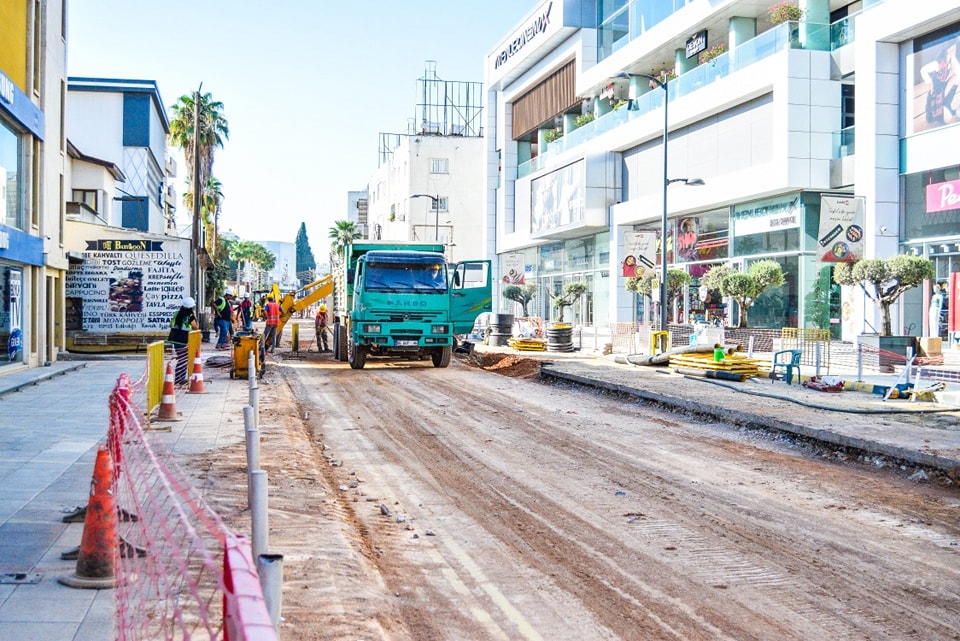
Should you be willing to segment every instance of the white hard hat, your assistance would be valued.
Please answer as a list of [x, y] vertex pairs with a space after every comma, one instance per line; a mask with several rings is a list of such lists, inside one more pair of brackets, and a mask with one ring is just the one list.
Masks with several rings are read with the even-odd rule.
[[243, 297], [245, 299], [249, 299], [250, 297], [250, 293], [248, 292], [244, 292]]
[[191, 297], [184, 297], [181, 302], [181, 306], [192, 310], [195, 306], [195, 300]]
[[234, 293], [232, 289], [228, 287], [224, 290], [224, 294], [225, 296], [227, 295], [234, 296]]

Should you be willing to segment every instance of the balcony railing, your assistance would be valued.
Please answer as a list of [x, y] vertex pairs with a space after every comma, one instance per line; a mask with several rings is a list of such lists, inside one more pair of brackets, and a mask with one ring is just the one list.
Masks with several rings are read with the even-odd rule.
[[855, 154], [855, 127], [851, 126], [832, 133], [832, 140], [833, 158], [840, 158]]
[[[802, 44], [800, 37], [801, 23], [791, 21], [783, 23], [767, 31], [710, 61], [700, 65], [669, 82], [669, 96], [671, 101], [687, 95], [788, 48], [804, 49], [812, 46]], [[624, 124], [629, 121], [643, 116], [661, 107], [664, 91], [654, 88], [630, 101], [624, 107], [612, 111], [546, 145], [546, 149], [536, 157], [518, 166], [518, 179], [547, 166], [552, 159]], [[830, 25], [817, 25], [805, 23], [805, 41], [819, 43], [823, 31], [831, 29]], [[823, 39], [828, 46], [829, 40]]]

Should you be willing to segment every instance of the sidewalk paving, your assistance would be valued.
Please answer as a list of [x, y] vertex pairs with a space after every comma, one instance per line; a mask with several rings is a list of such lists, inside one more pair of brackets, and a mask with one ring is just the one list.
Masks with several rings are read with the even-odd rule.
[[[86, 504], [97, 446], [105, 440], [108, 421], [108, 398], [121, 372], [139, 380], [144, 368], [144, 357], [58, 362], [50, 366], [0, 375], [0, 594], [0, 638], [21, 641], [91, 641], [110, 637], [113, 624], [113, 591], [79, 590], [60, 585], [56, 580], [75, 571], [75, 561], [61, 561], [60, 553], [79, 544], [84, 524], [62, 523], [64, 512]], [[542, 360], [543, 378], [598, 388], [697, 413], [730, 424], [772, 429], [837, 446], [852, 447], [863, 455], [939, 471], [956, 481], [960, 479], [960, 409], [929, 402], [883, 401], [875, 394], [852, 391], [830, 394], [761, 379], [732, 383], [669, 374], [668, 368], [623, 365], [595, 352], [533, 353], [477, 345], [477, 351], [498, 351]], [[205, 394], [177, 394], [177, 410], [182, 418], [161, 436], [168, 447], [181, 455], [244, 442], [242, 407], [248, 402], [248, 385], [228, 379], [228, 370], [204, 363]], [[270, 394], [269, 387], [260, 387], [261, 403]]]

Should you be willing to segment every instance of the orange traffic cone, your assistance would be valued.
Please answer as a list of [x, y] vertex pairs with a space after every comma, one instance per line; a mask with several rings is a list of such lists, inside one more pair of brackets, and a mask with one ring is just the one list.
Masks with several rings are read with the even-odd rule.
[[190, 381], [189, 391], [187, 392], [192, 394], [197, 393], [205, 393], [202, 366], [201, 351], [199, 345], [194, 359], [193, 372]]
[[172, 363], [168, 363], [166, 371], [162, 393], [161, 402], [158, 413], [157, 419], [163, 421], [176, 421], [180, 420], [177, 414], [175, 403], [174, 372]]
[[117, 544], [116, 517], [112, 491], [113, 467], [108, 450], [101, 446], [98, 450], [88, 505], [75, 573], [71, 576], [59, 578], [59, 582], [70, 587], [98, 589], [113, 588], [115, 584], [115, 573]]

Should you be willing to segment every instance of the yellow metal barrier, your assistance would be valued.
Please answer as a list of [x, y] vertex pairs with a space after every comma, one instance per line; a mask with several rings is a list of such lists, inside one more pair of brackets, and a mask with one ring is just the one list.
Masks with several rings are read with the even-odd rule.
[[146, 384], [147, 402], [145, 413], [149, 416], [155, 408], [159, 407], [164, 379], [164, 347], [165, 343], [162, 340], [148, 344], [147, 349], [147, 380]]
[[781, 350], [797, 349], [803, 351], [801, 361], [804, 365], [814, 365], [816, 361], [817, 346], [820, 345], [820, 365], [829, 371], [830, 360], [831, 333], [829, 329], [797, 328], [783, 327], [781, 331]]
[[650, 349], [649, 353], [651, 356], [667, 352], [670, 348], [670, 335], [669, 331], [650, 331]]
[[294, 354], [299, 354], [299, 323], [294, 323], [292, 326], [292, 350]]
[[189, 333], [188, 340], [188, 354], [187, 375], [187, 379], [189, 382], [192, 378], [194, 366], [194, 360], [199, 352], [201, 341], [201, 330], [194, 330]]

